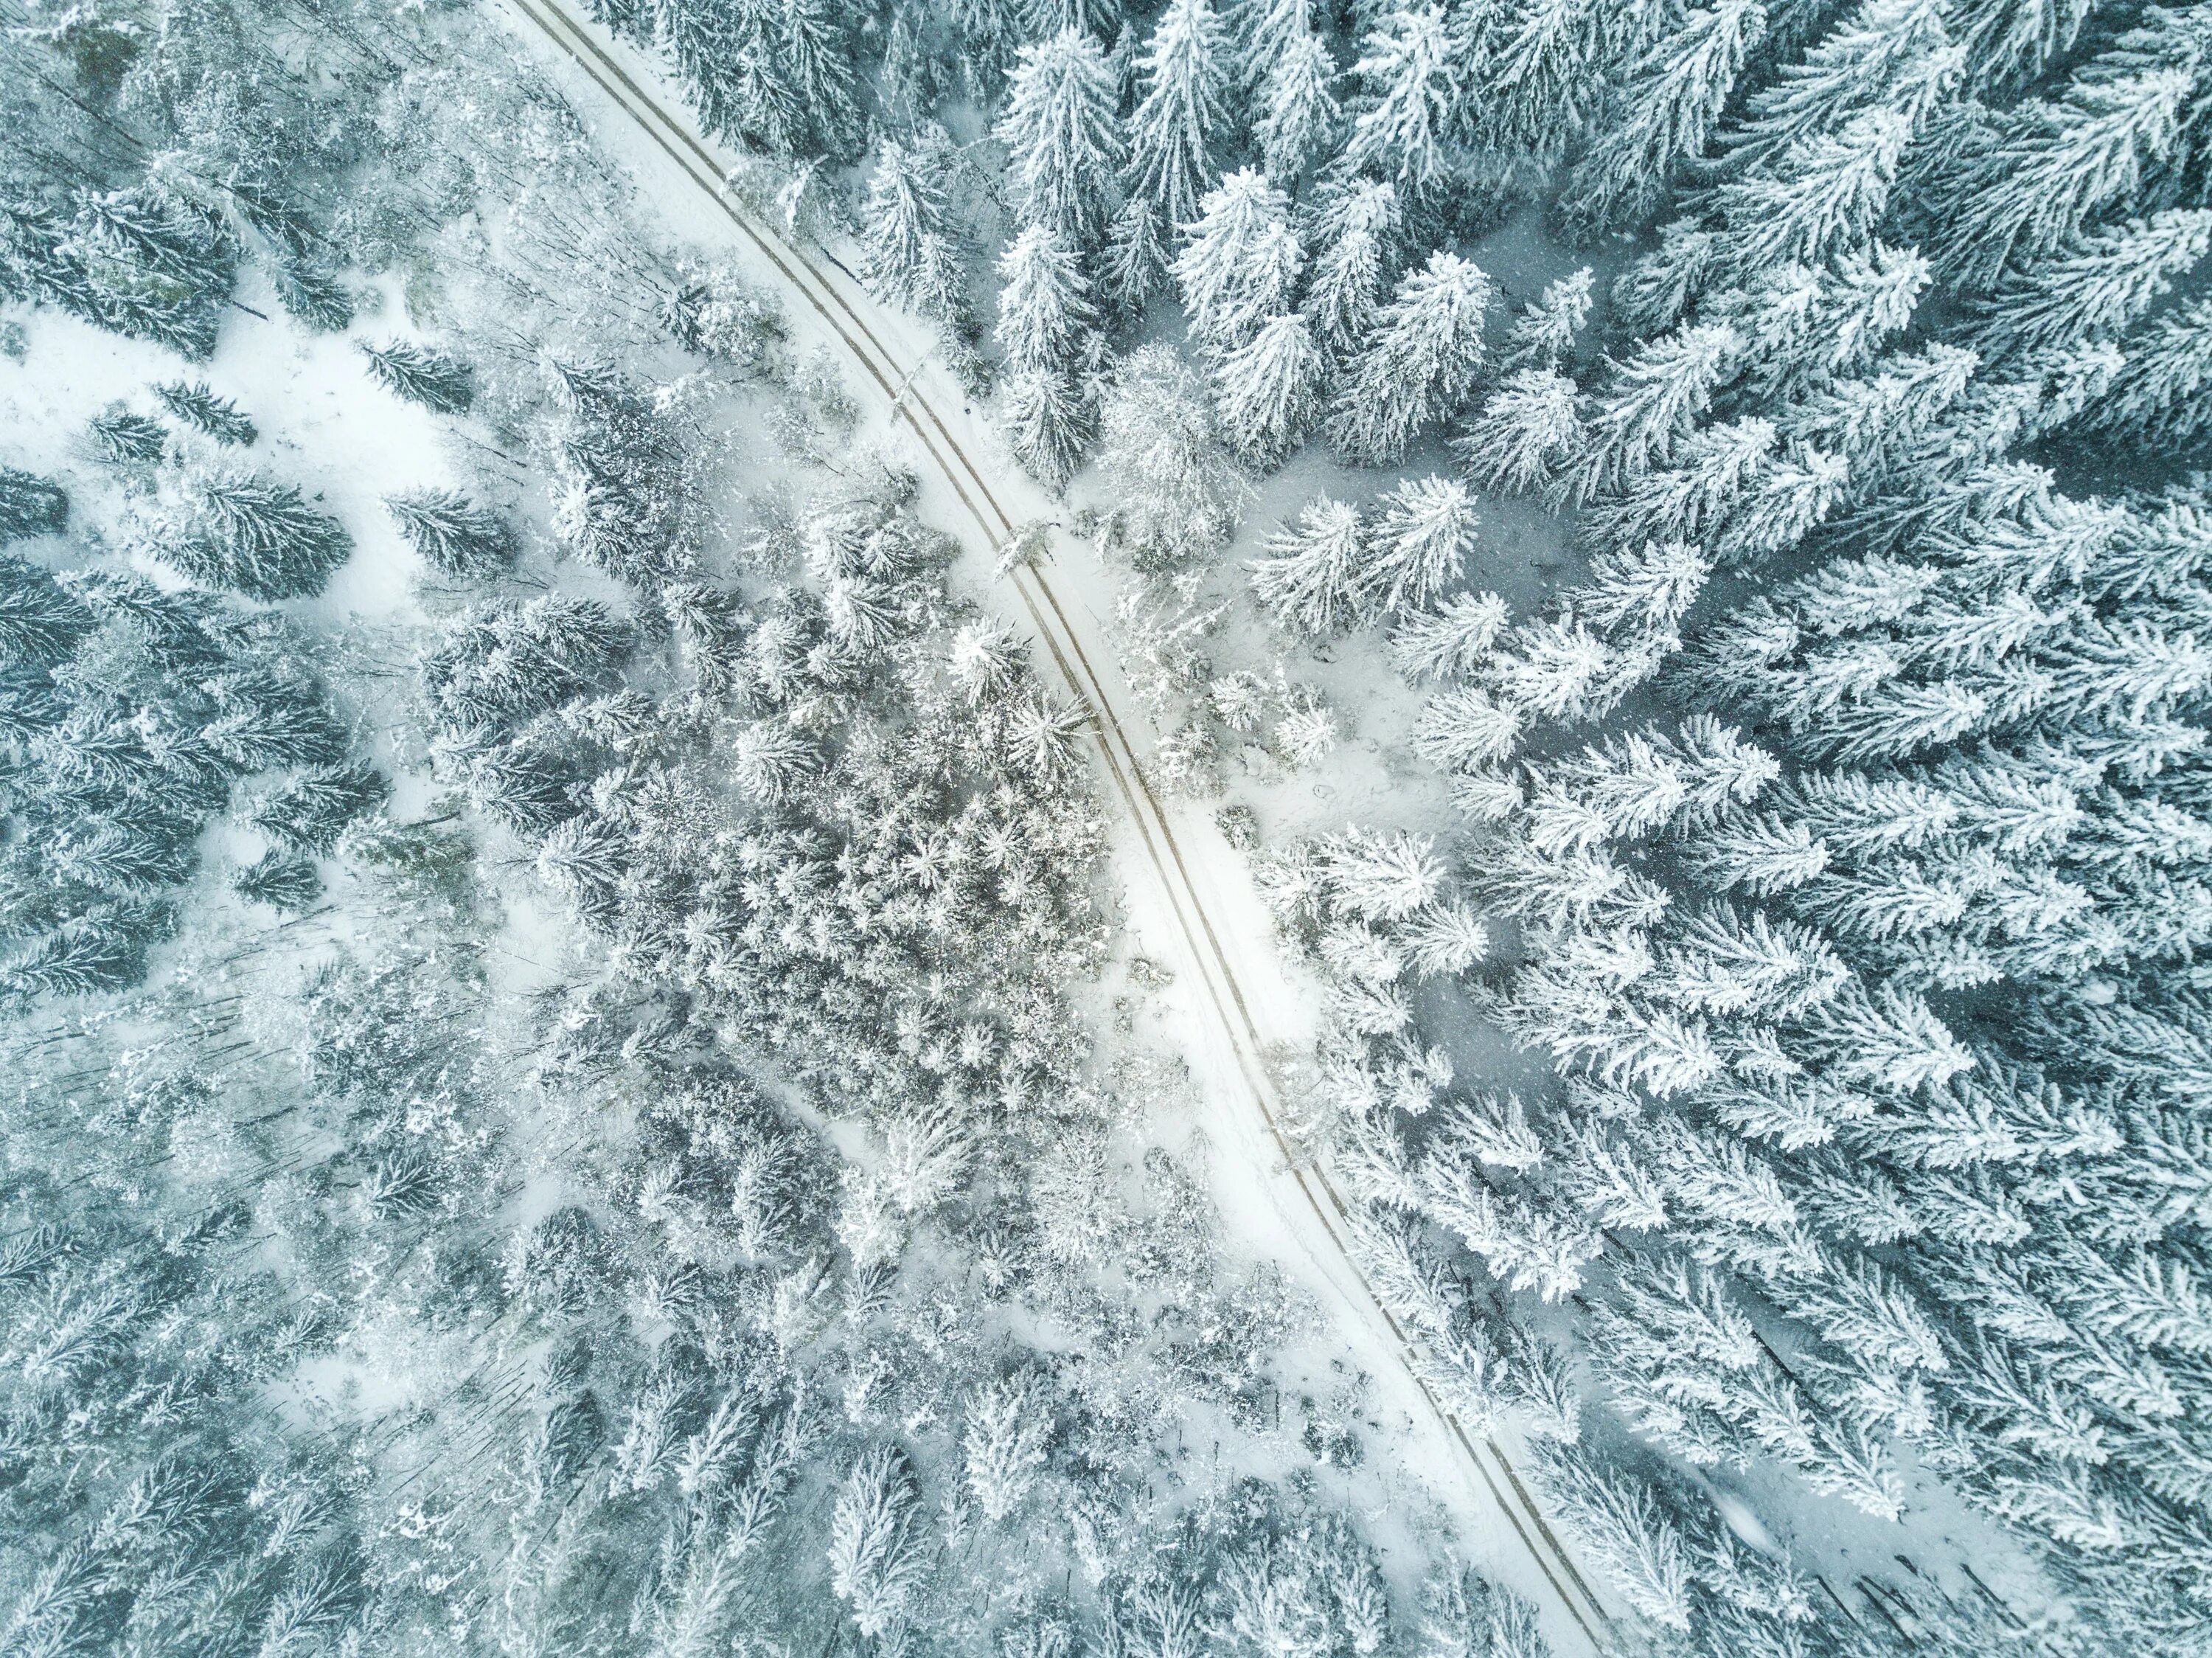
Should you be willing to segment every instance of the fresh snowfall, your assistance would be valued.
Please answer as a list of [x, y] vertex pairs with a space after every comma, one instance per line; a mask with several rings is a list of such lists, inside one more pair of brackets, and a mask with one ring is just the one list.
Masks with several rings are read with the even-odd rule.
[[0, 1658], [2212, 1658], [2212, 0], [0, 0]]

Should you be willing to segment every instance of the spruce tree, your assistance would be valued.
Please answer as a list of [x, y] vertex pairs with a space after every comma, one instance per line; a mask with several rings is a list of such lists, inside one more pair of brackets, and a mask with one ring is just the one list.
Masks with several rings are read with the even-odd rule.
[[1333, 88], [1338, 71], [1320, 34], [1304, 29], [1291, 34], [1272, 61], [1260, 93], [1260, 112], [1253, 133], [1267, 176], [1285, 185], [1294, 185], [1333, 149], [1342, 127], [1342, 113]]
[[1042, 226], [1079, 248], [1095, 246], [1109, 212], [1115, 179], [1123, 156], [1123, 143], [1115, 117], [1116, 94], [1113, 74], [1095, 37], [1073, 27], [1023, 49], [995, 135], [1007, 149], [1014, 205], [1025, 223]]
[[385, 504], [415, 552], [432, 568], [444, 574], [473, 579], [493, 575], [512, 564], [518, 551], [515, 534], [504, 518], [455, 491], [424, 491], [386, 498]]
[[956, 238], [949, 218], [948, 186], [951, 142], [942, 128], [931, 124], [905, 138], [886, 137], [881, 141], [861, 212], [863, 273], [872, 293], [927, 316], [947, 321], [959, 314], [963, 302]]
[[1358, 615], [1358, 593], [1366, 534], [1356, 508], [1324, 498], [1308, 503], [1296, 520], [1278, 530], [1267, 543], [1267, 556], [1249, 564], [1254, 594], [1282, 625], [1313, 637], [1327, 637], [1349, 625]]
[[1042, 225], [1032, 225], [1021, 231], [1000, 258], [999, 270], [1002, 283], [996, 336], [1010, 363], [1018, 369], [1067, 375], [1073, 368], [1080, 338], [1093, 319], [1077, 253]]
[[1396, 460], [1422, 427], [1455, 417], [1471, 393], [1483, 354], [1482, 322], [1494, 290], [1489, 278], [1473, 263], [1439, 249], [1423, 269], [1407, 275], [1379, 318], [1372, 336], [1351, 363], [1331, 414], [1330, 436], [1347, 457], [1369, 465]]
[[189, 473], [183, 481], [180, 508], [156, 526], [148, 552], [194, 580], [259, 600], [271, 600], [313, 595], [322, 590], [331, 572], [351, 555], [352, 539], [338, 521], [307, 505], [298, 488], [246, 475], [210, 471]]
[[158, 399], [172, 415], [222, 444], [249, 447], [258, 440], [258, 432], [254, 422], [228, 399], [217, 395], [204, 382], [159, 382], [154, 389]]
[[1382, 310], [1396, 263], [1401, 208], [1395, 186], [1368, 180], [1358, 180], [1324, 197], [1306, 237], [1313, 253], [1311, 275], [1303, 308], [1312, 321], [1318, 342], [1334, 357], [1345, 357], [1370, 337]]
[[1288, 198], [1255, 171], [1243, 168], [1206, 197], [1172, 267], [1193, 333], [1210, 350], [1226, 353], [1245, 344], [1266, 317], [1289, 309], [1304, 254], [1291, 228]]
[[1441, 185], [1449, 168], [1449, 137], [1461, 85], [1444, 12], [1433, 3], [1417, 3], [1391, 12], [1362, 40], [1362, 55], [1352, 72], [1359, 88], [1345, 157], [1351, 169], [1395, 183], [1413, 198], [1424, 198]]
[[137, 413], [118, 404], [106, 409], [88, 424], [94, 448], [102, 458], [118, 464], [158, 460], [166, 450], [167, 431], [156, 419]]
[[1369, 529], [1357, 586], [1360, 605], [1367, 613], [1395, 615], [1427, 607], [1445, 586], [1458, 576], [1474, 543], [1478, 521], [1465, 487], [1453, 480], [1431, 477], [1406, 481], [1382, 498], [1381, 513]]
[[1166, 224], [1179, 229], [1196, 218], [1200, 198], [1216, 174], [1212, 156], [1227, 123], [1224, 98], [1231, 70], [1227, 42], [1210, 0], [1169, 0], [1147, 42], [1139, 66], [1143, 94], [1129, 121], [1128, 181], [1130, 192], [1155, 204]]
[[1281, 313], [1264, 320], [1244, 344], [1221, 356], [1213, 375], [1223, 427], [1232, 444], [1249, 459], [1265, 466], [1277, 461], [1309, 432], [1321, 411], [1320, 382], [1323, 363], [1306, 319], [1295, 313]]
[[374, 379], [395, 394], [440, 413], [465, 413], [473, 402], [473, 375], [469, 368], [445, 352], [404, 341], [394, 341], [380, 348], [358, 343]]
[[68, 493], [58, 485], [26, 471], [0, 466], [0, 546], [15, 540], [60, 533], [66, 527], [70, 505]]

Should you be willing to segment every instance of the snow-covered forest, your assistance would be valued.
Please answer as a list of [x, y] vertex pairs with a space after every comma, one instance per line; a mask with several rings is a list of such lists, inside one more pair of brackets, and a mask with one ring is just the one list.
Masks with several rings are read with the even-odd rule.
[[0, 1658], [1447, 1658], [2212, 1654], [2212, 16], [2204, 0], [0, 0]]

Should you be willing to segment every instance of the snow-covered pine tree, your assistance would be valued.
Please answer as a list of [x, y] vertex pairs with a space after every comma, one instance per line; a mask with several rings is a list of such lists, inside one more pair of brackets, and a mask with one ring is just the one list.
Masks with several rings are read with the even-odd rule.
[[1221, 356], [1213, 369], [1216, 395], [1222, 426], [1231, 444], [1245, 457], [1261, 466], [1271, 466], [1300, 442], [1319, 418], [1322, 405], [1319, 390], [1324, 362], [1304, 316], [1288, 311], [1265, 319], [1245, 344]]
[[1343, 114], [1333, 88], [1338, 73], [1324, 38], [1311, 30], [1301, 29], [1291, 34], [1272, 60], [1260, 93], [1260, 113], [1254, 125], [1254, 138], [1267, 176], [1285, 185], [1295, 185], [1322, 158], [1333, 151], [1343, 126]]
[[1614, 88], [1606, 119], [1578, 164], [1558, 210], [1565, 222], [1584, 235], [1645, 218], [1657, 207], [1677, 165], [1702, 155], [1735, 83], [1764, 34], [1766, 11], [1759, 0], [1717, 0], [1714, 4], [1683, 14], [1679, 25], [1658, 37]]
[[1326, 637], [1352, 623], [1358, 612], [1358, 592], [1364, 556], [1365, 533], [1357, 508], [1322, 497], [1305, 504], [1296, 519], [1278, 529], [1267, 543], [1267, 556], [1249, 564], [1254, 593], [1283, 625], [1313, 637]]
[[1552, 369], [1522, 368], [1506, 375], [1453, 445], [1472, 483], [1485, 491], [1524, 495], [1550, 484], [1566, 463], [1580, 452], [1583, 442], [1579, 390], [1571, 379]]
[[154, 388], [156, 397], [172, 415], [218, 442], [234, 446], [250, 446], [258, 440], [258, 426], [232, 400], [219, 396], [204, 381], [179, 381], [157, 383]]
[[440, 413], [465, 413], [473, 403], [473, 375], [467, 366], [445, 352], [399, 339], [378, 348], [363, 342], [358, 344], [374, 380], [396, 394]]
[[1380, 315], [1396, 264], [1401, 213], [1396, 187], [1388, 183], [1357, 179], [1346, 186], [1322, 193], [1306, 238], [1312, 253], [1311, 273], [1303, 308], [1313, 322], [1317, 342], [1335, 358], [1346, 357], [1369, 338]]
[[1511, 326], [1500, 356], [1500, 371], [1508, 374], [1524, 369], [1558, 369], [1569, 354], [1589, 318], [1594, 301], [1594, 272], [1588, 265], [1547, 284], [1540, 298], [1527, 304]]
[[1413, 198], [1424, 198], [1440, 185], [1451, 165], [1448, 143], [1462, 88], [1444, 10], [1432, 3], [1417, 3], [1391, 9], [1364, 37], [1352, 76], [1358, 88], [1344, 159], [1350, 170], [1394, 183]]
[[181, 479], [177, 509], [162, 518], [149, 539], [147, 552], [192, 579], [260, 600], [296, 598], [320, 593], [332, 571], [352, 554], [353, 540], [338, 521], [307, 505], [298, 487], [241, 474], [192, 467]]
[[0, 546], [18, 539], [60, 533], [67, 525], [70, 502], [65, 489], [52, 481], [23, 470], [0, 466]]
[[1262, 175], [1247, 168], [1232, 174], [1205, 197], [1172, 266], [1192, 332], [1205, 347], [1216, 354], [1233, 350], [1249, 342], [1263, 319], [1289, 310], [1305, 256], [1291, 223], [1289, 198]]
[[88, 427], [96, 451], [103, 459], [119, 464], [159, 460], [166, 450], [167, 431], [159, 421], [116, 403], [93, 418]]
[[1382, 510], [1368, 530], [1355, 591], [1357, 602], [1364, 613], [1395, 615], [1427, 607], [1461, 572], [1474, 546], [1478, 521], [1466, 487], [1454, 480], [1432, 477], [1405, 481], [1382, 498]]
[[518, 550], [516, 536], [505, 518], [452, 491], [422, 491], [386, 498], [385, 504], [414, 550], [429, 566], [446, 575], [481, 579], [512, 564]]
[[1113, 208], [1115, 181], [1125, 152], [1116, 114], [1116, 88], [1112, 70], [1097, 39], [1084, 30], [1071, 28], [1023, 48], [995, 136], [1006, 148], [1013, 204], [1024, 222], [1044, 227], [1078, 247], [1095, 247]]
[[863, 275], [875, 294], [940, 321], [951, 321], [962, 312], [964, 298], [956, 236], [949, 215], [951, 141], [942, 127], [931, 122], [904, 137], [887, 136], [881, 140], [861, 210]]
[[1332, 409], [1329, 435], [1346, 456], [1365, 464], [1381, 464], [1398, 458], [1424, 426], [1455, 418], [1472, 392], [1483, 353], [1482, 325], [1494, 290], [1488, 277], [1472, 262], [1438, 249], [1422, 269], [1403, 277], [1370, 336], [1347, 368], [1346, 380]]
[[998, 267], [1002, 283], [996, 335], [1011, 363], [1019, 370], [1043, 370], [1064, 376], [1072, 373], [1084, 335], [1094, 319], [1076, 251], [1042, 224], [1024, 228], [1001, 255]]
[[1169, 0], [1153, 28], [1139, 64], [1143, 94], [1128, 122], [1129, 144], [1127, 175], [1129, 192], [1153, 203], [1166, 224], [1180, 229], [1196, 218], [1200, 198], [1215, 174], [1212, 154], [1228, 125], [1224, 99], [1232, 67], [1226, 34], [1209, 0]]

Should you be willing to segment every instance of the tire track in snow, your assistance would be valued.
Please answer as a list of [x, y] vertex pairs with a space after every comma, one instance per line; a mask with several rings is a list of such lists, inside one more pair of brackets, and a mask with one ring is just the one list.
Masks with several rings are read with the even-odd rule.
[[[1051, 583], [1034, 566], [1017, 565], [1012, 582], [1062, 680], [1081, 705], [1164, 897], [1262, 1122], [1345, 1274], [1358, 1284], [1368, 1307], [1349, 1310], [1378, 1319], [1395, 1345], [1401, 1363], [1541, 1573], [1560, 1606], [1595, 1647], [1613, 1624], [1495, 1436], [1472, 1435], [1436, 1394], [1422, 1374], [1412, 1338], [1376, 1295], [1347, 1246], [1351, 1209], [1323, 1170], [1301, 1163], [1281, 1123], [1281, 1104], [1263, 1059], [1265, 1045], [1214, 921], [1201, 900], [1184, 853], [1079, 633]], [[556, 0], [508, 0], [515, 11], [573, 61], [711, 200], [841, 342], [909, 428], [992, 548], [1004, 546], [1018, 527], [918, 385], [919, 366], [904, 369], [854, 305], [800, 250], [756, 221], [726, 190], [726, 170], [710, 149]]]

